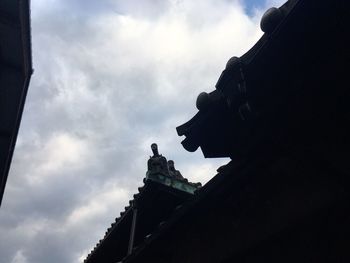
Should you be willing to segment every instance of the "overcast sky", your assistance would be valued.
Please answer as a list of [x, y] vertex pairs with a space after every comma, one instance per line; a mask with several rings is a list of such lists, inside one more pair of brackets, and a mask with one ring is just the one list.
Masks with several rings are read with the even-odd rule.
[[157, 142], [161, 153], [169, 159], [173, 159], [177, 168], [191, 181], [204, 183], [214, 176], [217, 168], [229, 159], [204, 159], [201, 152], [189, 153], [183, 149], [175, 128], [187, 121], [196, 113], [195, 101], [198, 93], [212, 90], [229, 57], [243, 55], [262, 35], [259, 25], [262, 14], [270, 6], [280, 6], [283, 0], [166, 0], [32, 0], [32, 41], [34, 74], [31, 81], [15, 152], [0, 212], [0, 263], [77, 263], [82, 261], [137, 191], [146, 172], [146, 163], [151, 154], [150, 143]]

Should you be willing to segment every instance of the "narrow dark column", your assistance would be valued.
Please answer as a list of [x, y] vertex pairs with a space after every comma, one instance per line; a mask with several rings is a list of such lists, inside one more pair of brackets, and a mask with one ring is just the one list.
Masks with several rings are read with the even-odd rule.
[[130, 234], [129, 244], [128, 249], [128, 254], [129, 256], [132, 252], [134, 244], [134, 240], [136, 228], [137, 212], [137, 208], [135, 205], [133, 208], [133, 215], [131, 227]]

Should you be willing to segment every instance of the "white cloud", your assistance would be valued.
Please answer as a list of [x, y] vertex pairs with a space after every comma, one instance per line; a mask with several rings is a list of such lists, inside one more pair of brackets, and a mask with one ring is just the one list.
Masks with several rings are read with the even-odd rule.
[[75, 167], [73, 165], [84, 165], [84, 156], [89, 150], [85, 142], [77, 138], [72, 137], [70, 134], [63, 133], [59, 134], [54, 134], [48, 141], [41, 151], [42, 156], [41, 163], [38, 169], [43, 170], [47, 175], [53, 172], [53, 171], [61, 169], [65, 166]]
[[[184, 171], [183, 171], [192, 182], [201, 182], [204, 184], [210, 180], [216, 173], [217, 168], [221, 166], [222, 165], [217, 165], [218, 163], [221, 164], [219, 160], [216, 164], [210, 163], [206, 163], [195, 165], [197, 164], [190, 164], [185, 167]], [[221, 163], [222, 164], [223, 164], [227, 163], [227, 159], [223, 159], [225, 160], [221, 160]]]
[[20, 250], [18, 251], [17, 251], [13, 259], [12, 259], [11, 263], [26, 263], [28, 262], [25, 256], [24, 256], [22, 251]]
[[[105, 215], [114, 210], [113, 207], [119, 206], [120, 208], [124, 205], [128, 205], [128, 199], [130, 195], [125, 189], [121, 189], [114, 185], [108, 185], [107, 189], [103, 189], [101, 192], [96, 195], [91, 199], [85, 204], [76, 208], [67, 218], [67, 223], [71, 228], [75, 225], [80, 224], [83, 222], [88, 222], [96, 217], [101, 214]], [[118, 216], [116, 215], [109, 215], [112, 216]]]

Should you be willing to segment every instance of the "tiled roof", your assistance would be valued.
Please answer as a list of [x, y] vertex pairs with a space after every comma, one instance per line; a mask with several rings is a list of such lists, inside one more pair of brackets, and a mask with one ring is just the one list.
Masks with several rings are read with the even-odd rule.
[[157, 228], [150, 234], [149, 234], [139, 246], [135, 248], [134, 252], [130, 255], [126, 256], [122, 261], [124, 263], [131, 262], [143, 252], [149, 245], [160, 237], [166, 235], [169, 230], [175, 225], [178, 224], [179, 220], [186, 215], [197, 206], [205, 203], [205, 199], [215, 192], [221, 191], [223, 185], [229, 186], [231, 184], [227, 181], [236, 181], [238, 177], [232, 176], [233, 171], [240, 169], [241, 163], [235, 163], [231, 161], [227, 164], [222, 166], [218, 169], [218, 174], [212, 178], [209, 182], [196, 192], [196, 197], [185, 203], [179, 205], [174, 208], [173, 212], [169, 218], [165, 221], [159, 223]]
[[[207, 93], [203, 92], [198, 96], [196, 104], [199, 111], [192, 119], [177, 128], [178, 135], [187, 137], [182, 142], [185, 149], [189, 151], [196, 151], [200, 146], [205, 157], [233, 157], [239, 155], [243, 148], [247, 148], [246, 143], [250, 137], [255, 136], [255, 131], [256, 123], [271, 104], [267, 104], [268, 98], [265, 101], [261, 102], [270, 92], [268, 88], [263, 86], [269, 80], [278, 79], [276, 75], [272, 75], [275, 65], [279, 71], [281, 67], [278, 63], [278, 57], [274, 55], [280, 50], [280, 53], [284, 54], [283, 46], [278, 44], [281, 38], [286, 38], [284, 32], [287, 26], [294, 23], [293, 18], [295, 21], [293, 14], [302, 1], [296, 0], [290, 0], [278, 8], [272, 8], [266, 11], [261, 20], [261, 28], [265, 33], [250, 50], [240, 57], [233, 57], [229, 59], [224, 70], [218, 80], [214, 91]], [[261, 59], [265, 65], [258, 65], [258, 63], [262, 64]]]
[[[93, 249], [87, 256], [84, 262], [88, 263], [97, 262], [101, 256], [97, 255], [101, 249], [105, 251], [107, 249], [100, 247], [108, 244], [113, 243], [118, 231], [120, 231], [120, 224], [126, 224], [131, 222], [131, 216], [133, 208], [137, 205], [138, 209], [148, 209], [140, 216], [148, 217], [138, 224], [146, 224], [145, 229], [146, 233], [142, 240], [135, 240], [143, 243], [150, 239], [152, 235], [147, 229], [154, 229], [153, 225], [157, 228], [161, 227], [170, 214], [178, 210], [183, 202], [192, 198], [194, 193], [192, 190], [188, 191], [188, 189], [199, 189], [201, 185], [198, 183], [193, 183], [189, 182], [185, 179], [177, 179], [165, 176], [167, 180], [162, 179], [165, 175], [155, 174], [158, 176], [152, 175], [148, 175], [144, 180], [144, 186], [138, 188], [138, 193], [134, 194], [133, 198], [120, 214], [106, 231], [104, 237], [97, 243]], [[129, 234], [128, 230], [124, 237], [119, 236], [122, 240], [123, 246], [126, 246], [129, 241]], [[165, 183], [170, 181], [181, 183], [188, 188], [178, 187], [174, 183]], [[142, 226], [138, 225], [137, 229], [139, 233], [143, 230]], [[152, 205], [148, 206], [151, 201]], [[116, 246], [114, 249], [119, 250]], [[126, 256], [126, 254], [121, 253], [122, 255]], [[120, 260], [123, 258], [119, 258], [116, 260]]]

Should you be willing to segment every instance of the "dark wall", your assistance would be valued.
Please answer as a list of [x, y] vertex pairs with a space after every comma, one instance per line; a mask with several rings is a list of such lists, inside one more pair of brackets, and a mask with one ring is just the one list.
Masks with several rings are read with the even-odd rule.
[[349, 227], [347, 223], [350, 219], [348, 199], [348, 192], [338, 176], [312, 164], [286, 158], [281, 158], [270, 163], [252, 164], [244, 168], [235, 170], [225, 176], [232, 176], [226, 181], [227, 187], [210, 194], [194, 207], [166, 233], [147, 247], [138, 262], [269, 262], [345, 262], [350, 259], [346, 244], [350, 244]]

